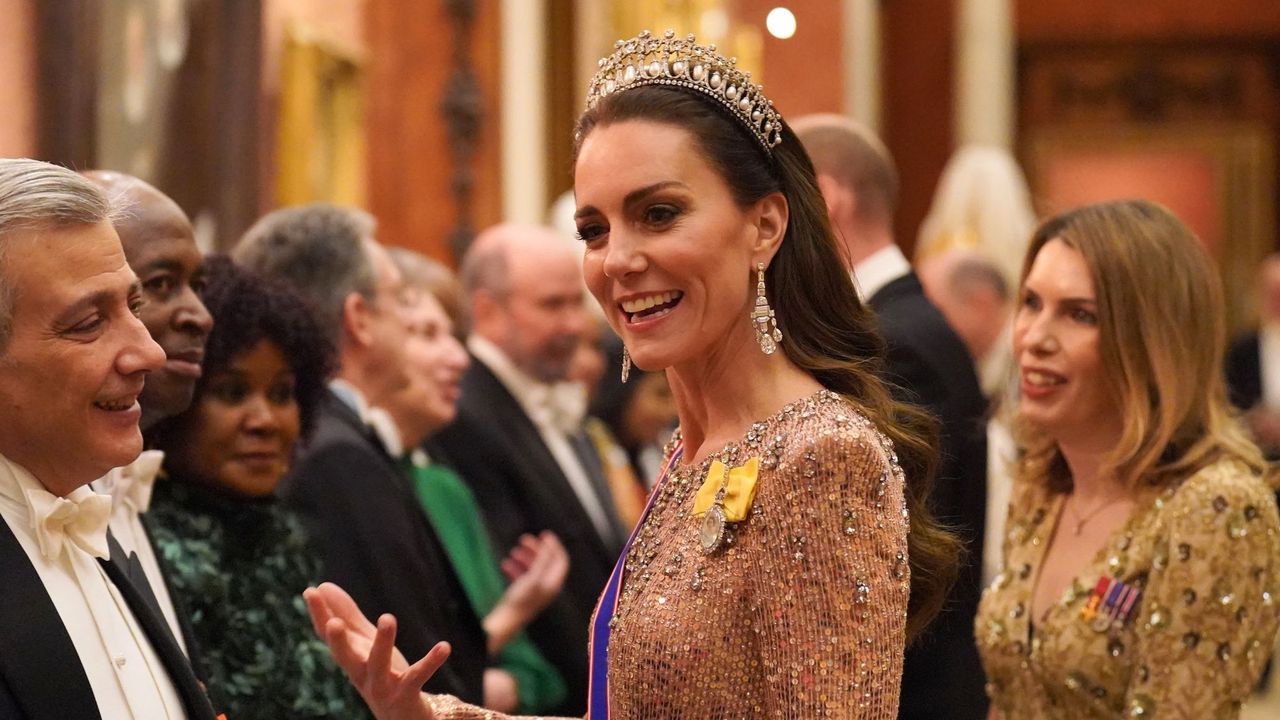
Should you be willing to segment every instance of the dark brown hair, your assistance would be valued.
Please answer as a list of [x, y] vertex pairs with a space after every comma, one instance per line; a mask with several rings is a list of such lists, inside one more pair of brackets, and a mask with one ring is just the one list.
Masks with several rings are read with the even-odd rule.
[[893, 442], [900, 463], [908, 479], [907, 502], [910, 513], [909, 554], [912, 581], [906, 635], [914, 640], [939, 611], [957, 572], [960, 543], [957, 537], [938, 524], [927, 504], [937, 460], [937, 426], [931, 415], [893, 399], [880, 379], [883, 368], [884, 345], [871, 312], [860, 301], [838, 249], [810, 159], [791, 129], [784, 124], [781, 143], [768, 155], [739, 121], [710, 101], [690, 91], [665, 86], [645, 86], [611, 94], [580, 116], [575, 135], [579, 147], [593, 128], [627, 120], [644, 120], [671, 125], [689, 131], [704, 158], [728, 185], [736, 201], [745, 207], [775, 192], [782, 192], [790, 205], [786, 235], [766, 273], [779, 326], [787, 339], [780, 345], [790, 360], [825, 387], [858, 403]]

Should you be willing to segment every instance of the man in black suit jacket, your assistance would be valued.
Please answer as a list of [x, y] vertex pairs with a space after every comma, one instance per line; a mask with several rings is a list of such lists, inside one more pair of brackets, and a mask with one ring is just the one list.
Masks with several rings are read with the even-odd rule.
[[551, 530], [560, 538], [570, 557], [570, 570], [561, 596], [529, 627], [528, 635], [565, 678], [570, 704], [562, 713], [583, 713], [586, 694], [588, 624], [596, 602], [617, 559], [628, 529], [620, 526], [600, 463], [580, 427], [586, 404], [584, 389], [563, 381], [586, 321], [580, 263], [569, 241], [546, 228], [504, 225], [482, 232], [464, 258], [461, 274], [472, 324], [467, 345], [474, 359], [462, 380], [457, 419], [433, 438], [477, 497], [497, 549], [511, 548], [522, 534]]
[[213, 709], [163, 616], [137, 556], [125, 552], [108, 530], [112, 501], [88, 488], [90, 482], [134, 460], [142, 449], [139, 400], [147, 374], [161, 369], [166, 355], [135, 314], [143, 294], [112, 226], [110, 204], [97, 187], [67, 169], [25, 159], [0, 159], [0, 279], [9, 299], [0, 309], [0, 482], [0, 717], [19, 719], [180, 716], [213, 720]]
[[1280, 458], [1280, 412], [1275, 408], [1280, 402], [1280, 252], [1267, 257], [1261, 265], [1258, 278], [1260, 326], [1257, 330], [1242, 334], [1232, 342], [1225, 360], [1224, 370], [1231, 403], [1245, 413], [1244, 417], [1256, 440], [1271, 459]]
[[986, 403], [978, 382], [973, 361], [964, 345], [931, 302], [894, 239], [892, 222], [897, 200], [897, 174], [886, 148], [871, 132], [839, 116], [816, 116], [797, 120], [792, 124], [813, 160], [836, 236], [843, 244], [861, 295], [878, 316], [887, 347], [887, 380], [897, 387], [899, 397], [925, 407], [942, 422], [940, 461], [930, 504], [941, 520], [960, 532], [968, 552], [944, 611], [928, 632], [906, 652], [899, 717], [905, 719], [946, 717], [961, 720], [983, 720], [987, 712], [983, 674], [972, 630], [981, 591], [981, 564], [986, 506]]
[[408, 657], [423, 657], [438, 641], [449, 640], [453, 649], [448, 663], [426, 685], [428, 691], [452, 694], [477, 705], [484, 701], [483, 678], [487, 663], [486, 638], [436, 534], [416, 498], [400, 458], [403, 451], [393, 423], [376, 405], [408, 383], [402, 350], [404, 330], [400, 273], [385, 251], [373, 238], [374, 220], [362, 212], [325, 205], [314, 205], [271, 212], [250, 229], [234, 251], [235, 260], [264, 274], [288, 281], [307, 299], [318, 319], [332, 333], [340, 365], [320, 413], [316, 431], [281, 487], [282, 498], [301, 518], [324, 563], [326, 577], [346, 589], [368, 617], [394, 613], [399, 623], [396, 645]]

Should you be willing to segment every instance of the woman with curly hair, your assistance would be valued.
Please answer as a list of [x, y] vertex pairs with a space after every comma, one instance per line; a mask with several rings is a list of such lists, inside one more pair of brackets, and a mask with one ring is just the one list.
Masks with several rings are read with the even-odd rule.
[[299, 522], [273, 497], [275, 488], [288, 469], [296, 441], [309, 435], [332, 362], [332, 349], [301, 300], [287, 287], [260, 277], [220, 256], [205, 260], [206, 286], [204, 302], [215, 319], [195, 397], [187, 412], [164, 421], [147, 434], [150, 446], [165, 450], [165, 467], [145, 519], [176, 598], [191, 623], [205, 667], [209, 694], [216, 708], [238, 719], [368, 717], [368, 711], [309, 628], [300, 592], [321, 576], [320, 562], [308, 547]]

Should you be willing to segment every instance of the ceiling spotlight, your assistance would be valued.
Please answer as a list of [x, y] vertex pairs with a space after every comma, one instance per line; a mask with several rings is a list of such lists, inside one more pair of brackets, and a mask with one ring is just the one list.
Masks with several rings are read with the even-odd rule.
[[779, 39], [789, 39], [794, 35], [797, 25], [795, 15], [786, 7], [776, 7], [767, 14], [766, 21], [766, 28], [771, 35]]

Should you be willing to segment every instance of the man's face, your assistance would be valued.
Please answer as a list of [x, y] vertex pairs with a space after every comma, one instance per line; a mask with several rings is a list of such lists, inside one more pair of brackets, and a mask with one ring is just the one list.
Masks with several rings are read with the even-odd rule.
[[187, 219], [163, 206], [150, 209], [144, 200], [140, 204], [138, 217], [118, 226], [125, 255], [141, 284], [144, 301], [139, 316], [153, 338], [165, 352], [166, 359], [163, 366], [148, 377], [140, 402], [143, 410], [142, 427], [147, 428], [163, 418], [179, 414], [190, 405], [201, 370], [205, 346], [213, 321], [198, 295], [204, 281], [201, 271], [202, 257], [195, 243], [191, 227]]
[[368, 305], [369, 313], [368, 327], [370, 335], [369, 355], [376, 370], [376, 387], [361, 388], [371, 404], [379, 405], [392, 394], [404, 388], [409, 383], [404, 344], [404, 337], [407, 325], [405, 314], [409, 304], [403, 293], [404, 288], [401, 274], [383, 247], [370, 239], [366, 245], [375, 275], [375, 297]]
[[526, 373], [543, 382], [555, 382], [565, 380], [576, 351], [586, 318], [580, 266], [571, 251], [551, 252], [542, 257], [514, 252], [509, 264], [510, 294], [501, 300], [504, 329], [500, 345], [513, 362]]
[[92, 225], [28, 233], [5, 239], [5, 254], [0, 269], [13, 290], [12, 333], [0, 356], [0, 414], [5, 428], [0, 434], [0, 453], [32, 472], [51, 491], [61, 496], [117, 467], [133, 461], [142, 449], [139, 402], [147, 372], [159, 369], [166, 357], [136, 315], [142, 303], [142, 291], [125, 258], [115, 230], [106, 222]]

